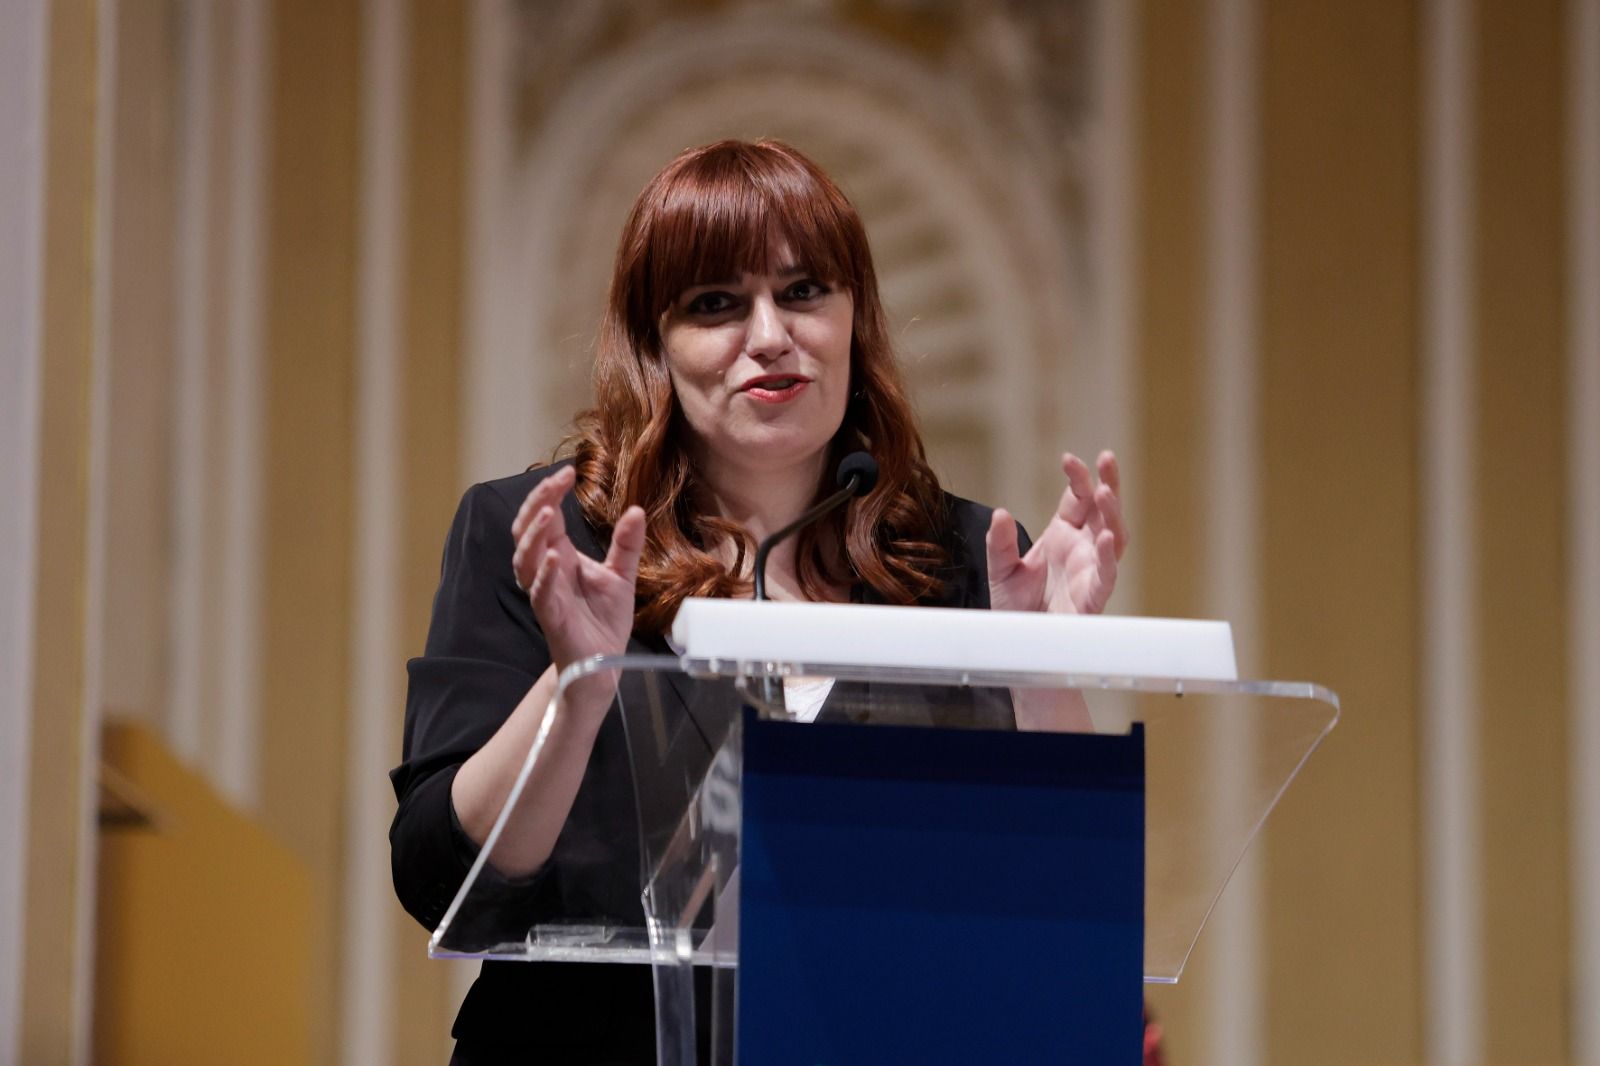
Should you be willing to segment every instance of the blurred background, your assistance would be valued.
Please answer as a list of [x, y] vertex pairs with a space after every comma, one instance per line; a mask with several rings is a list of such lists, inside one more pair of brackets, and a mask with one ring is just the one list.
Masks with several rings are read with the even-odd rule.
[[1041, 523], [1058, 492], [1057, 455], [1112, 446], [1122, 458], [1135, 533], [1115, 612], [1230, 619], [1246, 677], [1318, 680], [1343, 697], [1343, 720], [1283, 800], [1176, 986], [1149, 991], [1175, 1065], [1600, 1064], [1600, 3], [1595, 0], [590, 0], [8, 0], [0, 6], [0, 605], [0, 1063], [441, 1063], [470, 967], [425, 958], [426, 935], [393, 901], [386, 852], [408, 656], [420, 651], [445, 528], [466, 485], [544, 461], [587, 394], [587, 355], [621, 218], [645, 179], [681, 148], [729, 135], [785, 137], [824, 163], [862, 210], [935, 466], [951, 488]]

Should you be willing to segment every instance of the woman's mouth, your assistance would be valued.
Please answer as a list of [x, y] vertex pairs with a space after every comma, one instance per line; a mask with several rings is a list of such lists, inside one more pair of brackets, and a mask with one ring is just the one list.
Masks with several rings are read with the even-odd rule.
[[809, 379], [797, 376], [782, 376], [775, 375], [759, 378], [743, 386], [741, 391], [762, 403], [783, 403], [793, 399], [801, 393], [809, 383]]

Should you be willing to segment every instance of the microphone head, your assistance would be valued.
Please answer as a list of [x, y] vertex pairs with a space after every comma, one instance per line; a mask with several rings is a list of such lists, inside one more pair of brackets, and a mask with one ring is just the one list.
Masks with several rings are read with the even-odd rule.
[[878, 465], [873, 457], [865, 451], [856, 451], [847, 455], [841, 462], [838, 468], [836, 482], [841, 487], [850, 487], [854, 479], [854, 496], [861, 497], [870, 492], [877, 483], [879, 471]]

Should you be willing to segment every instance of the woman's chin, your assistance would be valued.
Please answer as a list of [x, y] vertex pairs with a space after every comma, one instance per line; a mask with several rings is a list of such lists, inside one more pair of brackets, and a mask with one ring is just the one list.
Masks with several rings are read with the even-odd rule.
[[729, 467], [761, 471], [765, 470], [778, 471], [823, 462], [833, 434], [820, 435], [815, 432], [796, 432], [775, 427], [763, 427], [762, 431], [738, 435], [716, 443], [710, 450], [712, 455], [722, 459]]

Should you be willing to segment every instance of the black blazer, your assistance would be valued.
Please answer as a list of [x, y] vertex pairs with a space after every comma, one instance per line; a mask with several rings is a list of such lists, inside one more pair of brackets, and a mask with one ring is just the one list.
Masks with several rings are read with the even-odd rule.
[[[390, 832], [392, 870], [399, 901], [427, 930], [435, 928], [475, 858], [476, 847], [460, 828], [449, 801], [453, 778], [462, 763], [492, 736], [551, 662], [546, 641], [512, 572], [511, 519], [531, 488], [559, 467], [548, 467], [471, 487], [461, 501], [448, 536], [424, 654], [408, 663], [409, 683], [401, 763], [390, 775], [399, 803]], [[459, 1062], [646, 1063], [654, 1061], [653, 994], [648, 966], [488, 962], [470, 991], [453, 1027]], [[613, 709], [598, 733], [588, 767], [550, 862], [528, 879], [479, 881], [495, 906], [477, 911], [491, 927], [468, 930], [474, 937], [518, 940], [534, 922], [562, 917], [641, 925], [638, 810], [621, 717]], [[699, 777], [738, 703], [726, 693], [698, 692], [657, 721], [663, 759], [642, 787], [664, 790], [656, 806], [677, 807], [670, 792]], [[985, 609], [989, 603], [984, 545], [991, 509], [948, 495], [943, 538], [952, 562], [936, 605]], [[605, 547], [569, 493], [561, 505], [567, 531], [578, 551], [603, 559]], [[634, 634], [628, 651], [659, 655], [670, 651], [660, 636]], [[647, 833], [671, 828], [645, 825]]]

